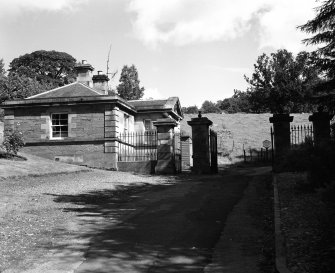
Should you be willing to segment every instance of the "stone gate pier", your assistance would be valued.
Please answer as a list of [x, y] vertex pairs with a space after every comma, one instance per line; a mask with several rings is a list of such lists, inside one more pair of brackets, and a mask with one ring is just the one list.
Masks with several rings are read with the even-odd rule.
[[200, 111], [197, 118], [193, 118], [187, 122], [192, 128], [192, 133], [193, 161], [193, 165], [192, 172], [198, 174], [207, 174], [211, 173], [210, 147], [209, 131], [209, 127], [214, 123], [206, 117], [202, 117]]

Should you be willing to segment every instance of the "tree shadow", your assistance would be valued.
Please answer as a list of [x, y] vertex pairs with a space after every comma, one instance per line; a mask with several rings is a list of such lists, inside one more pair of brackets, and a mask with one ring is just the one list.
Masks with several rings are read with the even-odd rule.
[[246, 178], [236, 181], [233, 177], [223, 182], [220, 175], [212, 176], [195, 176], [188, 174], [174, 177], [175, 183], [151, 184], [135, 184], [117, 186], [115, 190], [107, 190], [93, 191], [72, 195], [53, 195], [54, 202], [68, 204], [62, 211], [75, 214], [76, 227], [69, 231], [68, 227], [64, 226], [57, 231], [59, 244], [43, 247], [58, 252], [64, 262], [69, 261], [83, 252], [85, 261], [76, 269], [76, 273], [101, 272], [203, 272], [204, 266], [210, 262], [213, 249], [220, 236], [226, 217], [241, 197], [247, 182]]

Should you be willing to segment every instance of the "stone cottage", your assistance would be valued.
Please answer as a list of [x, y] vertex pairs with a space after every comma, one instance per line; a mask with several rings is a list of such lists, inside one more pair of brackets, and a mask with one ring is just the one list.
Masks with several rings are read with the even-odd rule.
[[183, 116], [179, 100], [176, 96], [163, 100], [145, 100], [127, 101], [116, 95], [109, 95], [107, 89], [108, 77], [102, 74], [92, 75], [93, 67], [89, 64], [83, 62], [75, 67], [77, 74], [77, 81], [73, 83], [21, 100], [4, 102], [1, 107], [5, 110], [4, 125], [5, 133], [17, 129], [23, 133], [26, 145], [23, 149], [24, 152], [54, 160], [108, 169], [121, 169], [118, 160], [120, 151], [125, 143], [120, 140], [120, 135], [151, 132], [159, 124], [171, 124], [170, 132], [174, 133], [179, 131], [179, 124]]

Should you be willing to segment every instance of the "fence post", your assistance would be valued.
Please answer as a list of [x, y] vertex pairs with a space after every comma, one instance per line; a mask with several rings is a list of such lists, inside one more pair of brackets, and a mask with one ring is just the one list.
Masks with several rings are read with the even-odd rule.
[[293, 116], [289, 116], [289, 114], [274, 114], [272, 115], [274, 116], [269, 118], [270, 123], [273, 123], [273, 128], [275, 155], [276, 159], [280, 159], [290, 148], [290, 124], [293, 120]]
[[159, 119], [153, 122], [154, 126], [156, 126], [157, 130], [157, 164], [155, 168], [155, 174], [173, 174], [176, 172], [174, 158], [173, 143], [173, 139], [174, 129], [177, 125], [176, 121], [170, 118], [165, 118], [163, 119]]
[[314, 136], [314, 141], [315, 145], [321, 145], [319, 144], [324, 143], [326, 144], [330, 142], [330, 121], [334, 115], [330, 115], [329, 112], [323, 112], [321, 108], [318, 112], [314, 113], [310, 116], [309, 117], [309, 121], [313, 122]]

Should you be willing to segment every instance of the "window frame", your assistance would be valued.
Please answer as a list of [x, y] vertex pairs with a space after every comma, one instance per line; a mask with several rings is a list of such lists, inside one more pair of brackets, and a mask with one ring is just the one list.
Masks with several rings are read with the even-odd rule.
[[129, 115], [125, 113], [124, 114], [124, 133], [125, 133], [129, 132], [130, 128], [130, 115]]
[[[144, 119], [143, 122], [144, 126], [144, 130], [148, 132], [148, 131], [152, 131], [153, 129], [153, 124], [151, 119]], [[146, 126], [146, 122], [149, 122], [150, 123], [150, 127], [149, 125], [150, 128], [147, 130]]]
[[[60, 112], [50, 113], [50, 139], [53, 140], [61, 140], [67, 138], [69, 135], [69, 115], [68, 113]], [[67, 123], [65, 124], [53, 124], [53, 120], [56, 120], [52, 117], [55, 115], [66, 115], [67, 117]], [[64, 131], [60, 130], [60, 136], [53, 136], [54, 132], [53, 128], [57, 126], [60, 127], [67, 127], [67, 131]], [[67, 132], [66, 136], [62, 136], [62, 132]], [[58, 120], [64, 120], [66, 119], [61, 119], [59, 116]]]

